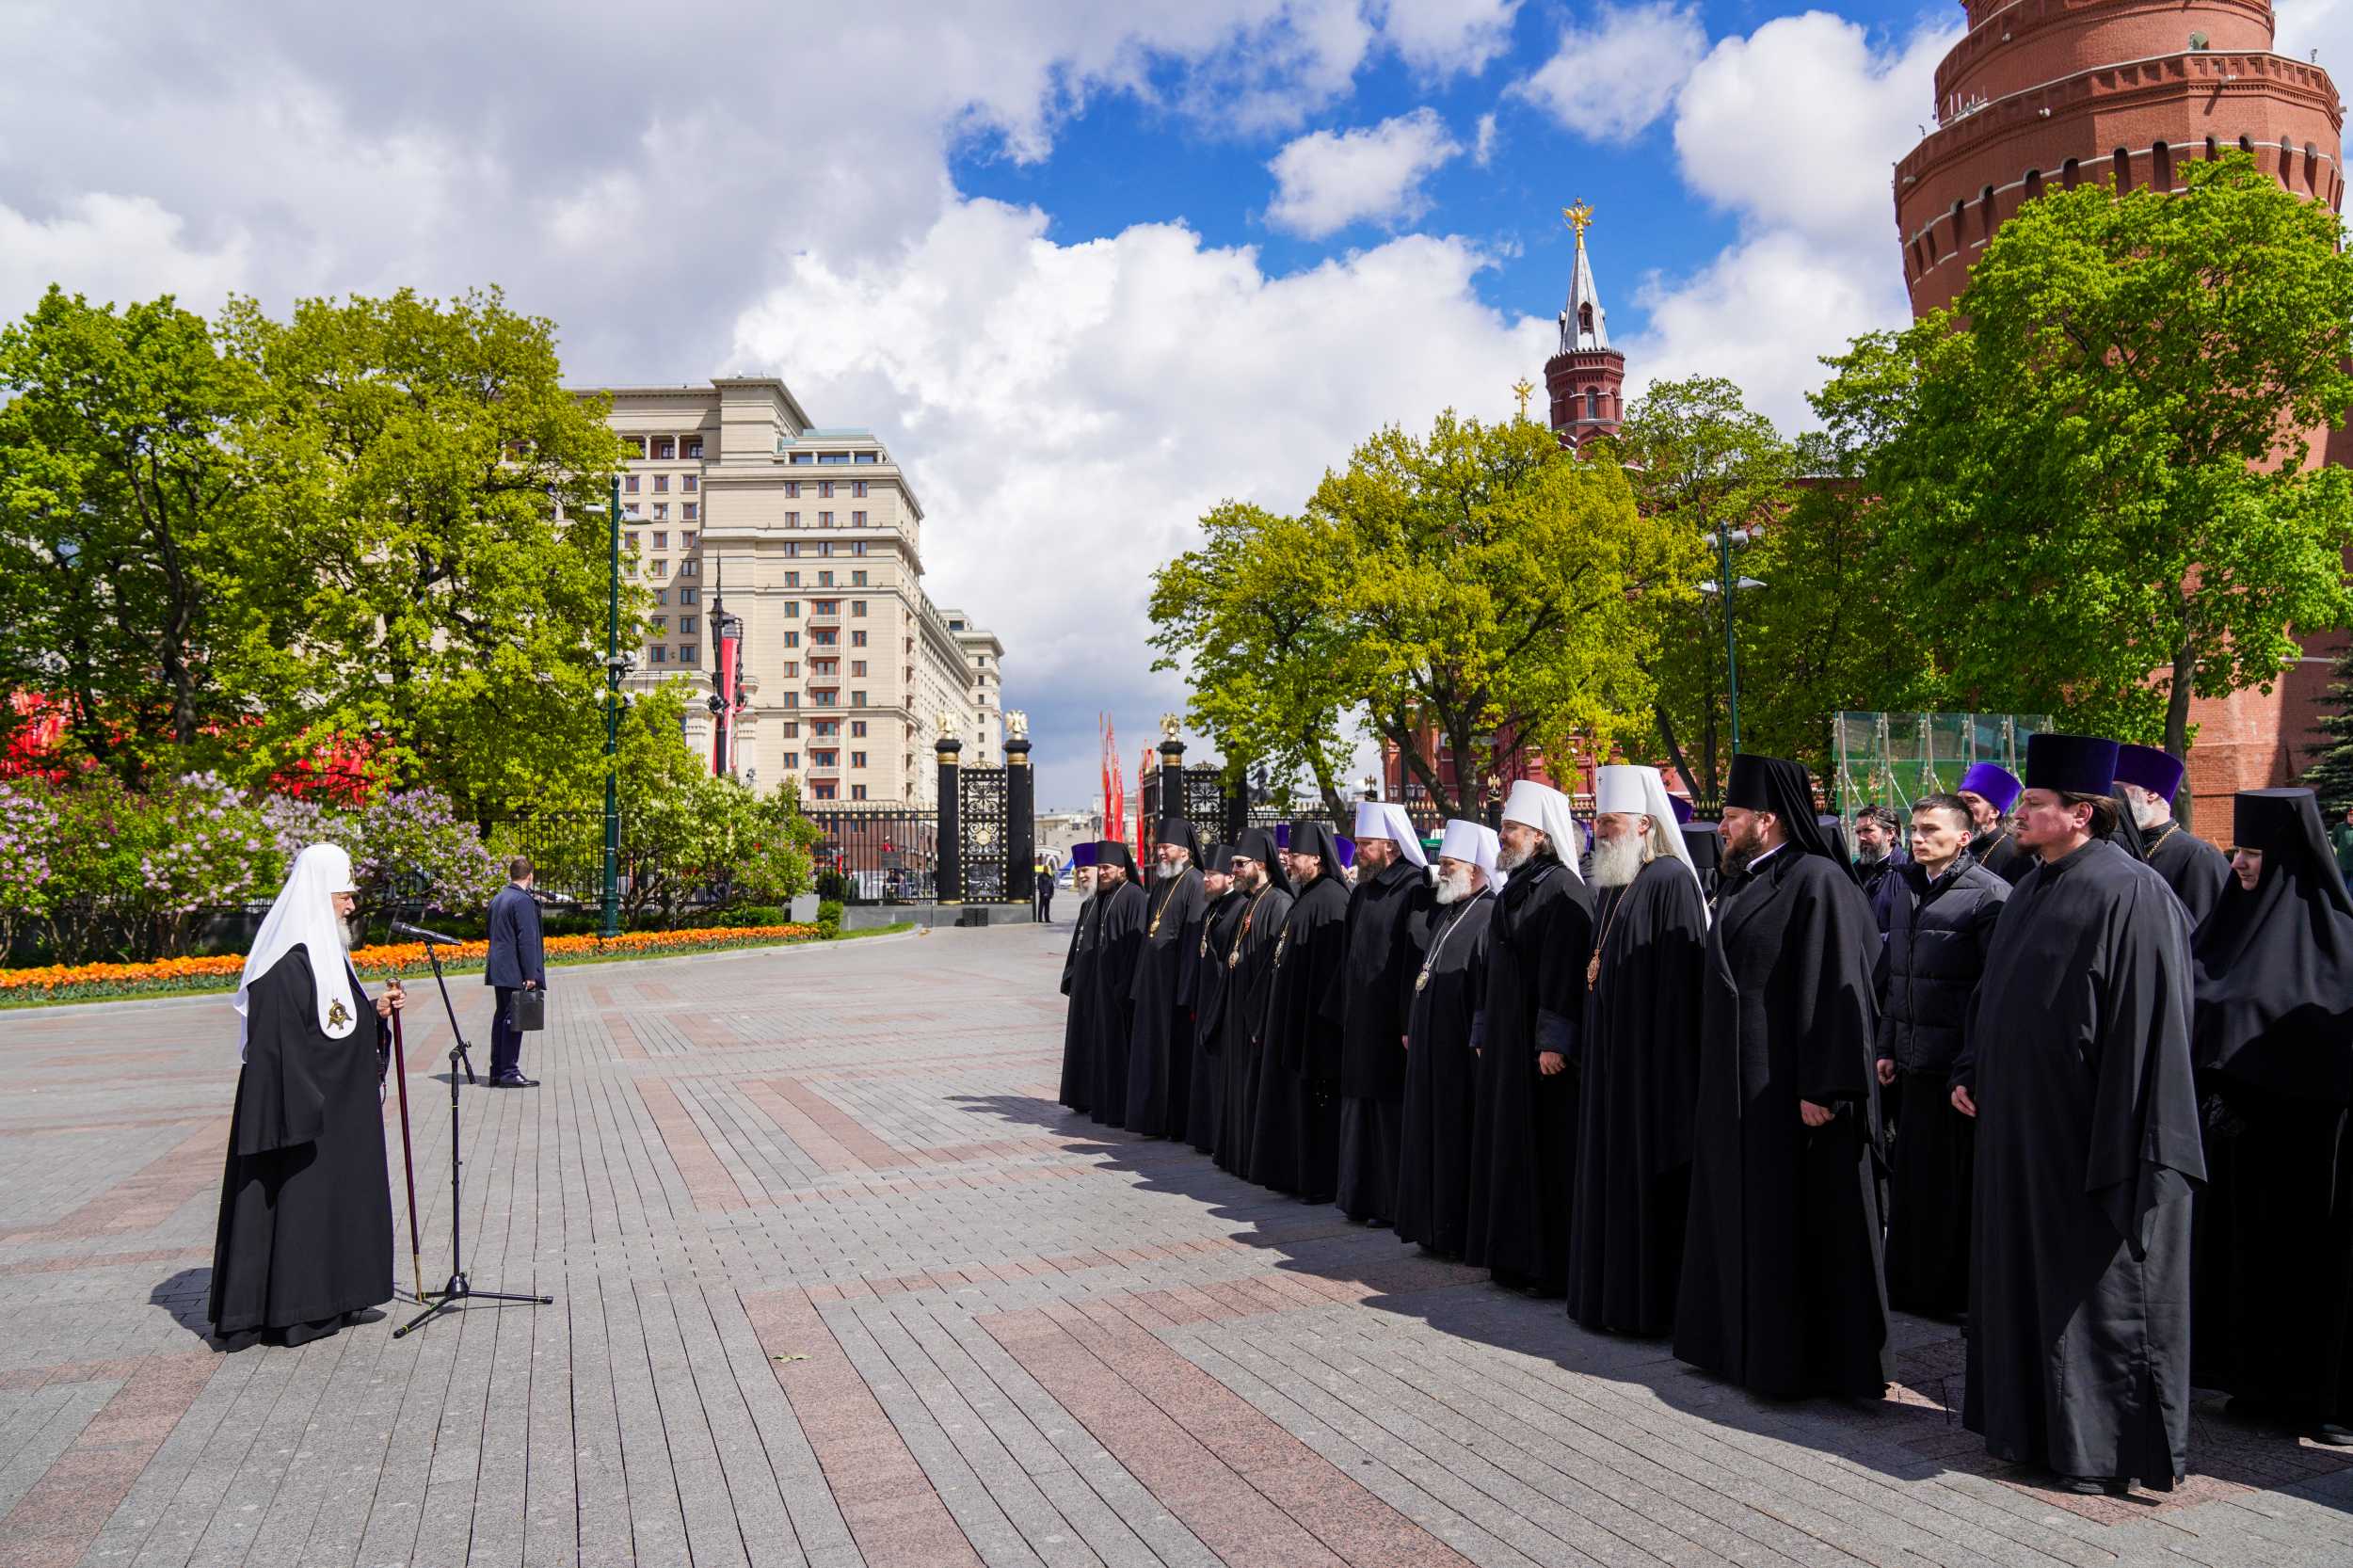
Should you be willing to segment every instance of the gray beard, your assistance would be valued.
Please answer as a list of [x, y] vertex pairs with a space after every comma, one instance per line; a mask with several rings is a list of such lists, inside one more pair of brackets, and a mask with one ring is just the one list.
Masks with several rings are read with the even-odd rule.
[[1890, 852], [1885, 849], [1878, 849], [1865, 845], [1858, 845], [1857, 856], [1858, 863], [1865, 865], [1875, 865], [1886, 859]]
[[1634, 881], [1643, 865], [1643, 841], [1638, 835], [1628, 834], [1613, 840], [1596, 840], [1592, 865], [1592, 881], [1598, 886], [1611, 888], [1626, 887]]
[[1473, 896], [1476, 891], [1470, 874], [1466, 872], [1457, 876], [1441, 875], [1436, 879], [1434, 895], [1435, 901], [1440, 905], [1451, 904]]
[[1497, 860], [1498, 868], [1506, 872], [1517, 871], [1531, 858], [1531, 852], [1518, 852], [1505, 847], [1498, 850]]
[[2133, 804], [2133, 814], [2136, 824], [2143, 830], [2152, 830], [2161, 826], [2168, 819], [2169, 808], [2165, 803], [2160, 802], [2153, 797], [2147, 797]]

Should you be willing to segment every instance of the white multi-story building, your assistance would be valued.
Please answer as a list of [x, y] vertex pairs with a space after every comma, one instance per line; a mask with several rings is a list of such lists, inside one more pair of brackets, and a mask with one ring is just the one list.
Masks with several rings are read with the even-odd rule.
[[[698, 697], [711, 695], [714, 616], [739, 618], [746, 710], [739, 720], [728, 764], [758, 788], [796, 779], [805, 802], [937, 804], [934, 741], [945, 728], [965, 743], [964, 761], [1002, 763], [1001, 643], [961, 613], [939, 611], [922, 589], [922, 508], [905, 473], [869, 430], [814, 427], [781, 379], [735, 376], [701, 386], [607, 388], [613, 428], [636, 451], [623, 475], [624, 568], [652, 591], [651, 619], [629, 686], [647, 690], [683, 672], [696, 678]], [[686, 738], [707, 757], [713, 751], [712, 714], [699, 703], [690, 709]]]

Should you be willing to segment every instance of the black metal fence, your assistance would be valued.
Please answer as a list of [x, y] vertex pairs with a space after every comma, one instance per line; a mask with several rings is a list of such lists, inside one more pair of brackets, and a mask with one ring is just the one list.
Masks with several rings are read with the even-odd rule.
[[861, 904], [907, 904], [935, 899], [939, 860], [939, 812], [898, 806], [866, 807], [819, 807], [806, 811], [822, 835], [814, 851], [821, 878], [829, 872], [840, 877], [840, 891], [844, 902]]

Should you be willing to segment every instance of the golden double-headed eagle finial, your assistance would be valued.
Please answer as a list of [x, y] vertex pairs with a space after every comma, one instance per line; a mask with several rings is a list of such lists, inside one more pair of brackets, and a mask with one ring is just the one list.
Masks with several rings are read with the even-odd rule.
[[1572, 206], [1562, 209], [1562, 216], [1581, 242], [1586, 231], [1593, 221], [1593, 210], [1588, 202], [1580, 200]]
[[1517, 401], [1519, 417], [1524, 420], [1527, 416], [1528, 406], [1537, 388], [1524, 376], [1513, 385], [1512, 390]]

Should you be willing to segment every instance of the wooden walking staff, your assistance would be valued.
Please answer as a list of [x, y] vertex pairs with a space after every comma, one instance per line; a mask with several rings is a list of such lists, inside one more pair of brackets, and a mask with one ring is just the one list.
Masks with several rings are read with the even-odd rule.
[[396, 1008], [390, 1015], [392, 1028], [393, 1068], [397, 1082], [407, 1188], [408, 1227], [411, 1235], [413, 1277], [416, 1288], [416, 1299], [422, 1304], [425, 1299], [422, 1287], [421, 1246], [409, 1119], [409, 1112], [400, 1010]]

